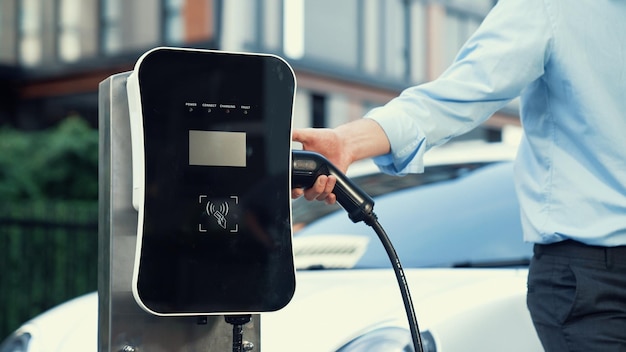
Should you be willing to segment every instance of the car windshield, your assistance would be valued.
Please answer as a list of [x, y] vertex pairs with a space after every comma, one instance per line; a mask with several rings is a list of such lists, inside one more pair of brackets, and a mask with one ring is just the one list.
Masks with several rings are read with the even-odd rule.
[[[511, 162], [476, 163], [439, 166], [426, 169], [425, 173], [396, 177], [378, 173], [354, 179], [364, 190], [374, 197], [375, 203], [374, 210], [399, 255], [404, 267], [495, 267], [527, 265], [532, 251], [531, 245], [523, 242], [520, 220], [519, 207], [513, 183], [513, 167]], [[352, 223], [345, 212], [339, 211], [321, 216], [316, 208], [329, 206], [312, 201], [296, 207], [294, 201], [294, 224], [305, 214], [311, 218], [318, 217], [294, 235], [294, 247], [296, 266], [300, 269], [355, 268], [385, 268], [390, 266], [389, 259], [373, 229], [362, 223]], [[311, 204], [311, 214], [305, 210]]]
[[[368, 194], [373, 197], [387, 194], [408, 188], [454, 179], [466, 174], [471, 171], [489, 164], [482, 162], [472, 162], [470, 163], [431, 166], [426, 168], [424, 173], [414, 174], [409, 174], [402, 177], [394, 176], [379, 172], [369, 173], [351, 178], [356, 184]], [[342, 209], [338, 204], [328, 205], [323, 202], [309, 202], [302, 197], [292, 201], [292, 208], [293, 222], [296, 228], [302, 227], [326, 215]]]

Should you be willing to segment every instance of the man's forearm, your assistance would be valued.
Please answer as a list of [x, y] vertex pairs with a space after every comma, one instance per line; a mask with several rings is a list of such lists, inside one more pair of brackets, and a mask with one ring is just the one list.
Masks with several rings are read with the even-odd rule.
[[343, 142], [345, 150], [352, 162], [367, 158], [386, 154], [390, 152], [390, 144], [386, 134], [379, 124], [375, 121], [367, 118], [356, 120], [335, 128], [336, 133], [338, 134]]

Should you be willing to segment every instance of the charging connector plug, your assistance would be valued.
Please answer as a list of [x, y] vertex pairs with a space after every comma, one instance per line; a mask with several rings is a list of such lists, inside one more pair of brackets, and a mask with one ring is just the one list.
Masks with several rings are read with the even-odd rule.
[[368, 194], [363, 191], [323, 156], [318, 153], [300, 150], [294, 150], [292, 153], [292, 188], [310, 188], [315, 182], [318, 176], [323, 175], [333, 175], [337, 180], [334, 192], [337, 198], [337, 202], [346, 210], [350, 219], [355, 223], [366, 220], [373, 211], [374, 201]]
[[423, 351], [421, 337], [407, 281], [399, 258], [392, 244], [385, 231], [378, 221], [377, 217], [373, 210], [374, 200], [354, 183], [321, 154], [313, 152], [300, 150], [293, 150], [292, 155], [292, 188], [310, 188], [315, 182], [319, 175], [333, 175], [337, 180], [333, 193], [335, 193], [338, 202], [347, 212], [350, 219], [355, 223], [363, 221], [375, 231], [388, 255], [397, 280], [403, 301], [415, 350], [419, 352]]

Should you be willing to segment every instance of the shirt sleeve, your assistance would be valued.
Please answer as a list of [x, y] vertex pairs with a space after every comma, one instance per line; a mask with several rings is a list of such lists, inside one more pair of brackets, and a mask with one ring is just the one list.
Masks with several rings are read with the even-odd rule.
[[476, 127], [511, 100], [519, 96], [523, 89], [543, 75], [545, 63], [548, 58], [552, 31], [546, 10], [544, 0], [500, 0], [487, 16], [481, 25], [461, 49], [451, 66], [437, 80], [409, 88], [384, 106], [372, 110], [365, 117], [377, 121], [388, 136], [391, 146], [391, 153], [375, 158], [375, 161], [383, 171], [393, 174], [423, 172], [423, 154], [432, 147], [439, 145]]

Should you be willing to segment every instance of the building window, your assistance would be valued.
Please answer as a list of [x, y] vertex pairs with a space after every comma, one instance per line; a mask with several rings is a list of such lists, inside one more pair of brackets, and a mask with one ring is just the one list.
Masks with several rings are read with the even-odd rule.
[[60, 6], [59, 31], [59, 54], [61, 59], [65, 61], [74, 61], [81, 57], [81, 34], [80, 27], [81, 5], [81, 0], [61, 0]]
[[41, 2], [37, 0], [22, 0], [21, 3], [19, 21], [19, 35], [20, 39], [19, 48], [19, 59], [20, 63], [26, 66], [32, 66], [38, 64], [42, 59], [42, 42], [41, 33], [42, 15]]
[[103, 51], [108, 54], [113, 54], [125, 51], [134, 50], [145, 50], [158, 44], [163, 42], [161, 36], [162, 30], [161, 26], [162, 8], [161, 0], [135, 0], [131, 1], [117, 0], [101, 0], [102, 4], [102, 35], [103, 41], [102, 46]]
[[183, 0], [165, 0], [164, 19], [164, 39], [166, 43], [180, 43], [184, 41], [184, 16], [183, 12], [184, 2]]
[[325, 95], [313, 93], [311, 96], [311, 107], [312, 127], [319, 128], [326, 127], [326, 97]]
[[284, 51], [287, 56], [294, 59], [305, 58], [309, 60], [321, 61], [341, 66], [357, 67], [359, 37], [358, 36], [358, 0], [284, 0]]
[[363, 68], [369, 74], [401, 82], [421, 82], [425, 76], [425, 69], [426, 25], [424, 5], [423, 1], [383, 0], [364, 0], [362, 33], [364, 33], [363, 42]]
[[4, 0], [0, 2], [0, 63], [16, 63], [17, 53], [16, 46], [17, 30], [16, 32], [17, 24], [15, 20], [16, 8], [16, 2], [13, 0]]
[[122, 9], [122, 0], [104, 0], [102, 10], [102, 29], [101, 27], [103, 42], [103, 48], [106, 53], [115, 53], [120, 51], [122, 47], [121, 13]]
[[[256, 0], [230, 0], [222, 2], [223, 9], [221, 23], [223, 28], [221, 34], [221, 45], [222, 49], [232, 51], [251, 51], [258, 50], [259, 44], [257, 40], [258, 32], [258, 25], [260, 9], [256, 6], [261, 2]], [[299, 0], [288, 0], [291, 1], [301, 1]]]
[[446, 14], [446, 36], [445, 57], [448, 63], [452, 63], [458, 52], [458, 51], [472, 34], [476, 31], [483, 19], [483, 17], [478, 17], [475, 15], [455, 10], [451, 10], [449, 9]]
[[283, 42], [285, 55], [293, 59], [301, 59], [304, 55], [304, 0], [284, 0], [283, 27]]
[[374, 75], [378, 74], [379, 68], [381, 64], [379, 47], [381, 42], [383, 39], [379, 28], [383, 25], [379, 13], [379, 0], [366, 0], [363, 2], [362, 23], [362, 32], [363, 48], [362, 59], [362, 69], [368, 74]]
[[409, 43], [408, 48], [409, 53], [408, 60], [410, 80], [415, 83], [423, 82], [426, 78], [426, 37], [427, 33], [426, 28], [426, 14], [424, 2], [419, 1], [411, 1], [407, 10], [410, 15], [408, 24], [409, 30], [407, 41]]
[[490, 10], [495, 4], [497, 0], [445, 0], [448, 6], [457, 8], [458, 9], [464, 9], [473, 12], [477, 13], [484, 14]]
[[305, 0], [304, 5], [304, 54], [311, 59], [318, 59], [342, 66], [357, 67], [359, 35], [357, 0]]
[[59, 29], [58, 40], [58, 50], [59, 58], [63, 61], [74, 61], [89, 56], [95, 56], [97, 49], [97, 0], [59, 0], [59, 12], [58, 25]]
[[390, 1], [385, 0], [383, 9], [384, 25], [380, 30], [384, 35], [381, 45], [380, 50], [384, 54], [383, 67], [384, 75], [389, 78], [401, 81], [408, 80], [409, 67], [408, 64], [408, 46], [411, 44], [407, 42], [408, 29], [405, 14], [406, 9], [405, 5], [405, 1], [398, 0]]
[[446, 31], [445, 35], [446, 41], [444, 56], [448, 63], [452, 63], [459, 50], [469, 38], [478, 28], [486, 15], [494, 5], [495, 1], [491, 0], [447, 0], [445, 26]]
[[355, 73], [390, 81], [420, 81], [424, 76], [424, 58], [425, 36], [424, 3], [420, 1], [388, 0], [283, 0], [283, 49], [286, 56], [292, 59], [300, 59], [310, 62], [342, 68], [349, 68]]
[[263, 35], [262, 42], [262, 47], [267, 49], [268, 51], [277, 53], [280, 52], [283, 41], [283, 13], [284, 9], [282, 0], [264, 0], [263, 18], [262, 31]]

